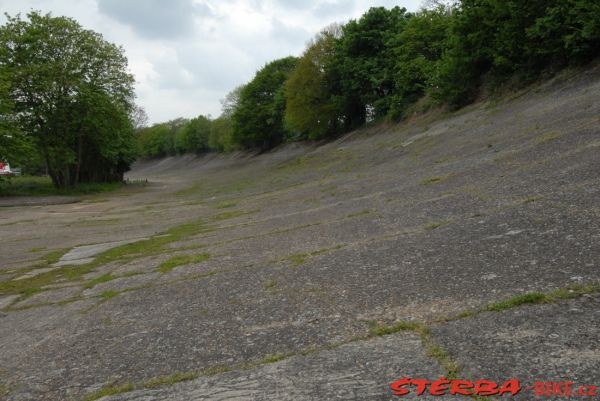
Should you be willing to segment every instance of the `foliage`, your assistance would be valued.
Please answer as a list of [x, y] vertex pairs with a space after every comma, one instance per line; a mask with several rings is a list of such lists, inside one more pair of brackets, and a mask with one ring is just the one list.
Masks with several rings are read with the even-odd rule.
[[332, 71], [335, 58], [336, 45], [341, 35], [341, 27], [337, 25], [332, 25], [321, 32], [309, 46], [299, 61], [296, 67], [291, 74], [286, 84], [286, 101], [285, 120], [286, 126], [292, 134], [288, 139], [318, 139], [329, 136], [334, 136], [339, 130], [339, 122], [341, 118], [341, 112], [333, 95], [334, 79]]
[[310, 42], [300, 58], [289, 57], [266, 64], [249, 83], [237, 87], [222, 100], [222, 115], [211, 122], [201, 116], [184, 125], [175, 133], [167, 123], [140, 130], [139, 137], [143, 155], [151, 157], [184, 152], [227, 151], [238, 149], [269, 149], [283, 142], [331, 138], [371, 121], [387, 118], [399, 120], [416, 110], [438, 105], [460, 107], [507, 84], [523, 85], [547, 73], [552, 73], [568, 65], [580, 65], [591, 61], [600, 54], [600, 3], [595, 0], [505, 0], [428, 0], [427, 7], [410, 14], [403, 8], [372, 8], [360, 17], [342, 26], [334, 24], [326, 28]]
[[232, 140], [233, 128], [231, 119], [224, 115], [212, 121], [209, 139], [209, 149], [221, 152], [229, 152], [235, 150], [236, 147]]
[[380, 7], [369, 9], [359, 20], [351, 20], [344, 26], [343, 33], [337, 52], [339, 77], [340, 86], [337, 93], [344, 111], [345, 123], [347, 129], [355, 128], [367, 121], [384, 117], [390, 108], [395, 86], [394, 72], [396, 60], [393, 49], [396, 37], [404, 28], [409, 17], [404, 8], [396, 7], [390, 10]]
[[81, 183], [75, 188], [56, 188], [49, 177], [43, 176], [20, 176], [18, 177], [10, 177], [0, 182], [0, 197], [5, 196], [39, 196], [62, 195], [72, 196], [73, 195], [82, 195], [98, 193], [110, 191], [120, 188], [124, 185], [122, 182], [98, 183]]
[[264, 150], [280, 144], [286, 136], [286, 130], [283, 123], [283, 118], [285, 107], [285, 83], [289, 75], [297, 63], [297, 59], [293, 57], [288, 57], [271, 62], [258, 71], [253, 80], [243, 87], [240, 94], [238, 103], [232, 115], [233, 128], [232, 135], [233, 143], [244, 148], [258, 148]]
[[560, 68], [569, 64], [579, 64], [597, 57], [600, 46], [600, 5], [595, 0], [569, 0], [533, 1], [463, 0], [451, 18], [447, 50], [442, 59], [435, 80], [437, 88], [433, 93], [439, 100], [458, 106], [468, 103], [476, 97], [484, 82], [491, 88], [497, 87], [510, 78], [515, 77], [524, 82], [534, 79], [542, 72]]
[[209, 151], [209, 139], [211, 128], [211, 122], [206, 116], [198, 116], [179, 128], [176, 132], [175, 137], [175, 150], [180, 153], [190, 152], [201, 153]]
[[133, 78], [127, 71], [127, 62], [122, 49], [104, 40], [101, 35], [83, 28], [73, 19], [30, 12], [25, 20], [7, 15], [7, 23], [0, 28], [0, 74], [10, 86], [2, 99], [13, 107], [10, 113], [18, 129], [27, 139], [20, 142], [32, 145], [43, 159], [56, 187], [72, 187], [81, 182], [120, 180], [135, 156], [135, 147], [131, 122], [129, 116], [133, 103]]
[[424, 9], [410, 17], [403, 29], [394, 39], [394, 53], [396, 57], [394, 76], [395, 81], [393, 98], [389, 113], [393, 119], [403, 118], [406, 108], [423, 96], [432, 84], [431, 79], [434, 75], [445, 48], [451, 17], [451, 10], [443, 5], [430, 10]]

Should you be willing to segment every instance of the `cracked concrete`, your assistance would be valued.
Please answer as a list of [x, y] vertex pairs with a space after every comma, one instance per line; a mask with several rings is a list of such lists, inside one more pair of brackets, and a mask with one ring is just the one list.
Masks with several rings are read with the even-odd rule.
[[[443, 118], [426, 116], [399, 125], [367, 128], [321, 146], [292, 144], [262, 155], [237, 154], [176, 157], [138, 163], [128, 177], [151, 181], [147, 187], [126, 187], [113, 193], [83, 197], [79, 203], [0, 208], [2, 251], [0, 255], [0, 380], [7, 401], [81, 400], [100, 389], [132, 382], [138, 389], [105, 400], [220, 399], [393, 399], [388, 384], [404, 375], [434, 379], [445, 373], [439, 356], [430, 357], [414, 332], [402, 332], [379, 338], [366, 337], [374, 323], [431, 322], [523, 294], [600, 282], [600, 162], [599, 155], [600, 75], [597, 68], [565, 81], [545, 84], [523, 96], [494, 105], [479, 104]], [[598, 350], [597, 294], [552, 304], [523, 306], [432, 325], [432, 339], [463, 367], [461, 374], [474, 378], [516, 376], [523, 379], [598, 381]], [[180, 372], [200, 372], [225, 366], [239, 370], [152, 389], [141, 388], [147, 380]], [[69, 267], [41, 265], [44, 254], [67, 249], [77, 249]], [[207, 253], [211, 257], [200, 262], [176, 265], [163, 274], [158, 268], [165, 262]], [[106, 257], [109, 248], [143, 238], [148, 240], [131, 246], [131, 252]], [[272, 364], [259, 363], [275, 353], [290, 357]]]

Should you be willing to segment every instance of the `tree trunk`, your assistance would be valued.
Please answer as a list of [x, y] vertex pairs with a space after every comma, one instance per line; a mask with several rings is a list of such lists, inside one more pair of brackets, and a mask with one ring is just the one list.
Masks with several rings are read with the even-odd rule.
[[82, 138], [81, 133], [78, 137], [77, 161], [76, 170], [73, 185], [73, 186], [77, 186], [79, 183], [80, 178], [80, 174], [82, 159]]

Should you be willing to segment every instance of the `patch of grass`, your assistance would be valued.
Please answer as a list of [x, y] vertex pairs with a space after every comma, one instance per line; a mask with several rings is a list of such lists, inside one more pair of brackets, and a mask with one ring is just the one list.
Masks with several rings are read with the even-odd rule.
[[437, 177], [432, 177], [425, 179], [421, 180], [420, 183], [421, 185], [426, 186], [440, 183], [445, 181], [449, 177], [445, 176], [435, 176]]
[[222, 209], [229, 208], [237, 206], [237, 203], [233, 202], [223, 202], [214, 206], [215, 209]]
[[179, 190], [175, 192], [175, 196], [181, 197], [185, 197], [193, 195], [196, 195], [203, 192], [204, 190], [203, 186], [200, 184], [194, 184], [189, 187]]
[[281, 353], [277, 354], [268, 355], [256, 362], [251, 365], [260, 365], [276, 363], [289, 357], [291, 355], [285, 354], [279, 354]]
[[0, 383], [0, 396], [5, 396], [9, 394], [10, 392], [9, 387], [7, 385], [3, 384]]
[[459, 364], [456, 361], [452, 360], [450, 356], [443, 347], [434, 341], [428, 328], [421, 325], [417, 331], [421, 338], [422, 343], [427, 355], [437, 361], [443, 368], [446, 372], [446, 377], [450, 380], [454, 380], [459, 378], [459, 374], [461, 369]]
[[439, 364], [443, 367], [446, 372], [446, 377], [450, 379], [457, 379], [460, 369], [458, 364], [450, 358], [449, 354], [438, 344], [432, 338], [429, 328], [423, 324], [418, 322], [413, 322], [399, 321], [391, 325], [380, 325], [373, 321], [369, 322], [369, 337], [373, 337], [389, 335], [404, 331], [409, 331], [419, 335], [423, 346], [428, 356], [437, 360]]
[[135, 389], [135, 386], [130, 382], [119, 385], [113, 385], [104, 387], [97, 391], [85, 397], [82, 401], [94, 401], [106, 396], [116, 395], [132, 391]]
[[576, 284], [547, 293], [533, 292], [513, 297], [506, 300], [490, 304], [478, 309], [466, 310], [461, 312], [454, 316], [438, 319], [438, 321], [443, 322], [458, 320], [475, 316], [483, 312], [494, 312], [501, 311], [527, 304], [536, 304], [556, 302], [560, 300], [574, 299], [586, 294], [596, 293], [600, 291], [600, 283], [593, 283], [584, 285]]
[[[14, 279], [0, 282], [0, 295], [7, 294], [21, 294], [23, 299], [27, 298], [36, 293], [42, 291], [41, 288], [53, 283], [57, 276], [61, 274], [62, 269], [58, 269], [36, 275], [29, 278], [18, 280]], [[49, 253], [40, 258], [38, 263], [34, 266], [29, 268], [19, 270], [20, 273], [25, 273], [33, 271], [36, 269], [46, 268], [59, 261], [62, 256], [69, 250], [67, 249], [59, 249]]]
[[299, 266], [305, 263], [307, 258], [308, 258], [324, 253], [334, 250], [341, 249], [347, 245], [340, 244], [330, 248], [325, 248], [310, 252], [293, 254], [282, 259], [287, 260], [295, 267]]
[[424, 229], [428, 231], [431, 231], [441, 227], [449, 225], [452, 222], [449, 220], [443, 220], [445, 221], [441, 221], [433, 222], [429, 223], [424, 226]]
[[546, 133], [535, 138], [535, 143], [538, 145], [553, 141], [559, 138], [559, 137], [563, 135], [559, 132], [555, 131], [551, 131], [551, 132]]
[[37, 287], [30, 287], [25, 289], [21, 292], [21, 296], [19, 300], [23, 300], [28, 298], [36, 294], [45, 291], [41, 288]]
[[506, 300], [490, 304], [486, 306], [481, 310], [486, 311], [500, 311], [518, 306], [525, 304], [536, 304], [548, 302], [550, 300], [547, 295], [539, 292], [532, 292], [513, 297]]
[[286, 259], [291, 262], [292, 265], [297, 266], [304, 264], [308, 255], [309, 254], [304, 253], [300, 253], [298, 254], [294, 254], [287, 257]]
[[41, 262], [35, 267], [47, 267], [53, 264], [58, 262], [70, 249], [66, 248], [62, 249], [59, 249], [52, 251], [40, 258]]
[[171, 375], [153, 378], [143, 383], [143, 387], [148, 388], [154, 388], [159, 387], [165, 385], [172, 385], [176, 383], [193, 380], [199, 377], [201, 375], [196, 372], [177, 372]]
[[203, 254], [191, 255], [185, 255], [175, 256], [162, 263], [157, 269], [157, 271], [164, 274], [169, 272], [175, 268], [179, 266], [203, 262], [209, 260], [211, 256], [207, 253], [201, 253]]
[[250, 211], [235, 211], [225, 212], [215, 215], [213, 218], [214, 221], [220, 221], [251, 214], [257, 213], [260, 210], [254, 210]]
[[577, 298], [583, 295], [598, 292], [600, 291], [600, 283], [593, 283], [591, 284], [583, 285], [579, 284], [570, 286], [566, 288], [555, 290], [546, 295], [549, 301], [554, 301], [572, 299]]
[[370, 322], [369, 335], [375, 337], [388, 335], [403, 331], [414, 331], [419, 330], [420, 324], [416, 322], [410, 322], [400, 321], [390, 325], [380, 325], [376, 323]]
[[346, 215], [346, 218], [352, 218], [361, 216], [366, 215], [372, 212], [371, 211], [370, 209], [364, 209], [364, 210]]
[[540, 196], [530, 196], [521, 200], [520, 203], [525, 204], [532, 203], [542, 199], [542, 197]]
[[[409, 156], [414, 160], [418, 159], [431, 149], [435, 143], [434, 138], [428, 136], [419, 139], [406, 146], [412, 146], [412, 154]], [[424, 131], [428, 131], [425, 128]]]
[[263, 287], [266, 289], [270, 289], [276, 287], [278, 283], [277, 284], [277, 280], [273, 279], [271, 279], [264, 283]]
[[83, 183], [72, 189], [55, 188], [52, 183], [50, 177], [28, 176], [22, 176], [18, 177], [11, 177], [7, 179], [0, 180], [0, 197], [5, 196], [49, 196], [53, 195], [70, 196], [82, 195], [113, 191], [124, 186], [123, 182], [105, 183]]
[[34, 253], [40, 252], [46, 249], [46, 247], [34, 247], [36, 248], [31, 248], [29, 251], [29, 252]]
[[116, 277], [109, 273], [108, 273], [93, 279], [87, 282], [84, 286], [84, 288], [89, 289], [94, 287], [95, 285], [103, 283], [108, 282], [118, 277]]
[[107, 290], [100, 293], [100, 297], [104, 299], [102, 300], [108, 300], [113, 298], [119, 295], [121, 293], [118, 291], [111, 290]]
[[219, 366], [211, 367], [204, 370], [201, 373], [202, 376], [213, 376], [219, 374], [228, 372], [233, 370], [232, 368], [226, 365], [221, 365]]
[[492, 199], [492, 197], [481, 190], [474, 186], [468, 186], [462, 189], [467, 194], [479, 200], [484, 201], [488, 201]]

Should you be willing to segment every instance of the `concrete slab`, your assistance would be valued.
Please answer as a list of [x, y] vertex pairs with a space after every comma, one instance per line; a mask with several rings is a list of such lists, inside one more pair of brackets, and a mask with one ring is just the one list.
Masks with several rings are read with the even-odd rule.
[[93, 261], [93, 257], [110, 249], [123, 245], [131, 244], [140, 241], [148, 239], [149, 238], [137, 238], [135, 239], [125, 240], [89, 245], [75, 247], [61, 257], [61, 259], [52, 266], [58, 267], [68, 265], [81, 265]]
[[[524, 306], [500, 312], [490, 312], [474, 317], [436, 326], [432, 331], [434, 337], [464, 369], [466, 376], [472, 379], [488, 379], [502, 382], [514, 377], [519, 379], [524, 387], [529, 386], [534, 387], [534, 382], [575, 382], [574, 387], [591, 385], [600, 386], [600, 336], [598, 330], [600, 326], [600, 295], [596, 294], [554, 304], [547, 304]], [[524, 401], [534, 399], [534, 391], [525, 389], [512, 399]], [[549, 399], [560, 399], [557, 394]]]
[[[151, 390], [142, 390], [103, 399], [105, 401], [178, 401], [201, 400], [223, 401], [230, 400], [271, 400], [275, 401], [294, 400], [390, 400], [398, 399], [391, 394], [390, 383], [404, 377], [430, 377], [436, 379], [444, 374], [436, 362], [428, 358], [422, 351], [419, 338], [409, 333], [401, 333], [364, 342], [351, 343], [332, 350], [319, 352], [306, 356], [295, 356], [280, 362], [259, 366], [254, 369], [230, 372], [210, 377], [204, 377], [188, 382]], [[417, 396], [413, 392], [403, 399], [422, 400], [452, 400], [459, 401], [467, 398], [449, 397]]]

